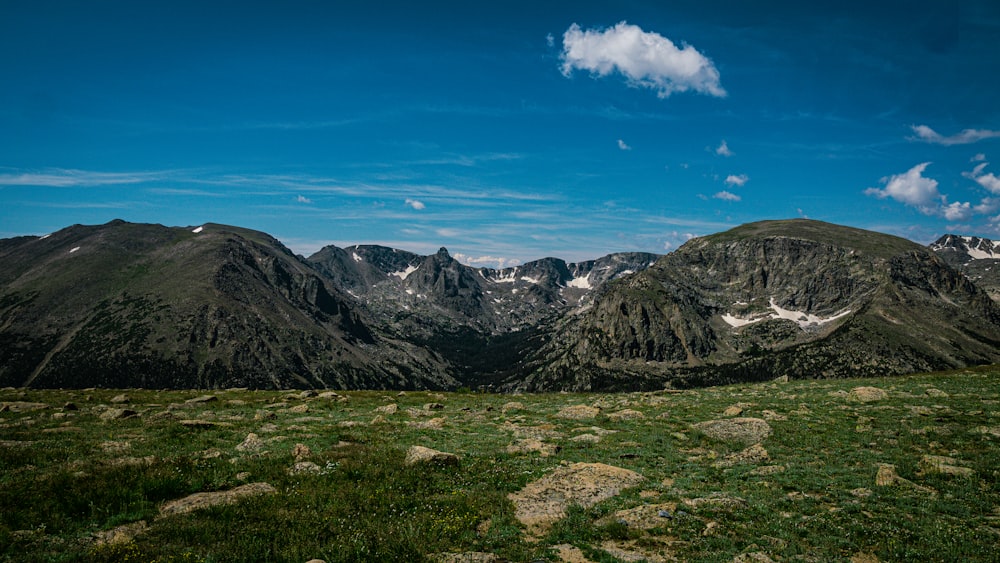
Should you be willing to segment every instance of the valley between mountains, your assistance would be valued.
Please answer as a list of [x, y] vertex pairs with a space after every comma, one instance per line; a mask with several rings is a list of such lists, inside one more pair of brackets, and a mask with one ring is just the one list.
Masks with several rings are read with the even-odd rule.
[[947, 235], [929, 247], [889, 235], [803, 219], [754, 223], [692, 240], [670, 254], [620, 253], [576, 264], [549, 257], [504, 270], [463, 266], [443, 248], [429, 257], [380, 246], [326, 247], [310, 257], [297, 256], [266, 233], [222, 225], [172, 227], [116, 221], [98, 226], [75, 225], [46, 236], [0, 239], [0, 386], [51, 388], [103, 387], [305, 389], [480, 389], [496, 391], [642, 391], [768, 380], [892, 375], [1000, 363], [1000, 246], [986, 239]]

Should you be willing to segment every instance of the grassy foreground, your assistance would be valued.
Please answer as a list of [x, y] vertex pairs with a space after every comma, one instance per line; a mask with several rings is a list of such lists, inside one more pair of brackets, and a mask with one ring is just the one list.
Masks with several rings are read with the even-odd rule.
[[[872, 380], [792, 381], [673, 392], [609, 395], [554, 394], [513, 396], [454, 393], [339, 392], [308, 396], [295, 392], [199, 391], [0, 389], [0, 561], [378, 561], [667, 561], [1000, 561], [1000, 367], [955, 372]], [[528, 539], [508, 496], [559, 467], [578, 462], [598, 462], [640, 473], [643, 482], [589, 508], [575, 507], [538, 537]], [[250, 483], [268, 483], [274, 491], [182, 514], [160, 515], [167, 502], [198, 492], [226, 491]], [[758, 444], [714, 438], [695, 424], [734, 417], [765, 419], [772, 432]], [[403, 460], [413, 444], [460, 455], [458, 463], [406, 464]], [[443, 553], [468, 553], [452, 560]]]

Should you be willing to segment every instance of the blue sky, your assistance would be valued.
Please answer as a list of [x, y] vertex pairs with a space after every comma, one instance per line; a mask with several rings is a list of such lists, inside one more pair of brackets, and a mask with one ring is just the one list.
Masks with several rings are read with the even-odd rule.
[[426, 254], [444, 246], [469, 264], [496, 266], [551, 256], [580, 261], [627, 249], [665, 253], [688, 239], [752, 221], [802, 216], [897, 234], [925, 244], [947, 232], [1000, 238], [1000, 6], [993, 0], [961, 2], [758, 2], [678, 1], [454, 3], [228, 2], [57, 2], [3, 2], [0, 15], [0, 237], [45, 233], [76, 223], [98, 224], [115, 218], [180, 226], [217, 222], [264, 230], [306, 256], [326, 244], [378, 243]]

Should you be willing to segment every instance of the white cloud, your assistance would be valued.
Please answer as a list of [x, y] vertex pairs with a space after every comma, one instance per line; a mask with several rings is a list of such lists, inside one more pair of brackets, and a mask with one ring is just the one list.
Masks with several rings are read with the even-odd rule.
[[913, 125], [911, 128], [917, 136], [915, 139], [930, 143], [948, 146], [962, 144], [970, 144], [982, 140], [996, 137], [1000, 137], [1000, 131], [995, 130], [977, 129], [966, 129], [954, 135], [948, 136], [944, 136], [938, 133], [928, 126], [924, 125]]
[[725, 179], [725, 183], [731, 186], [742, 187], [748, 182], [749, 178], [746, 174], [741, 174], [739, 175], [730, 175]]
[[994, 173], [982, 173], [989, 163], [987, 162], [981, 162], [970, 172], [963, 172], [962, 175], [976, 182], [989, 191], [994, 194], [1000, 195], [1000, 179]]
[[720, 145], [714, 150], [716, 154], [721, 156], [728, 157], [733, 155], [733, 152], [729, 148], [727, 144], [726, 140], [722, 140]]
[[950, 221], [959, 221], [967, 219], [971, 214], [972, 211], [970, 203], [966, 202], [965, 203], [956, 202], [942, 206], [941, 211], [943, 216]]
[[300, 195], [298, 195], [296, 199], [297, 203], [311, 204], [312, 200], [304, 196]]
[[632, 147], [630, 146], [621, 139], [618, 139], [617, 142], [619, 149], [626, 151], [632, 150]]
[[739, 195], [732, 193], [728, 191], [720, 191], [713, 195], [713, 198], [729, 201], [739, 201], [742, 199]]
[[596, 76], [603, 77], [616, 71], [625, 76], [630, 86], [654, 89], [660, 98], [665, 98], [676, 92], [694, 91], [724, 98], [727, 92], [719, 84], [719, 72], [711, 61], [692, 46], [683, 43], [680, 49], [669, 39], [653, 32], [645, 32], [640, 27], [621, 22], [609, 29], [583, 30], [574, 22], [563, 35], [562, 72], [568, 78], [575, 69], [585, 70]]
[[915, 166], [906, 172], [881, 179], [886, 186], [884, 189], [874, 188], [865, 189], [865, 194], [877, 197], [881, 199], [890, 198], [905, 204], [918, 208], [922, 212], [929, 215], [937, 211], [936, 202], [942, 199], [937, 187], [939, 183], [935, 180], [921, 176], [930, 162], [925, 162]]
[[973, 211], [978, 214], [987, 214], [992, 213], [1000, 209], [1000, 200], [992, 198], [983, 198], [980, 204], [974, 207]]
[[410, 199], [409, 198], [405, 200], [405, 205], [409, 206], [415, 210], [422, 210], [426, 207], [424, 203], [418, 200]]
[[984, 153], [978, 153], [970, 159], [970, 162], [982, 162], [986, 160], [986, 157]]
[[519, 265], [523, 262], [517, 259], [487, 255], [485, 256], [471, 256], [461, 253], [457, 253], [452, 256], [459, 262], [474, 267], [491, 267], [496, 269], [500, 269]]
[[549, 47], [553, 47], [555, 44], [555, 37], [550, 33], [546, 35], [546, 42]]

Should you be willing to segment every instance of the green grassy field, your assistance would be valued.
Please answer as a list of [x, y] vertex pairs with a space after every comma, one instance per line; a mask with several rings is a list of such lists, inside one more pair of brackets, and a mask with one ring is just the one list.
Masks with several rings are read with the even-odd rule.
[[[355, 392], [306, 396], [297, 392], [0, 389], [0, 559], [12, 561], [417, 561], [922, 561], [1000, 561], [1000, 367], [883, 379], [777, 382], [662, 393], [509, 395]], [[570, 507], [562, 518], [529, 537], [508, 495], [562, 467], [580, 462], [605, 464], [641, 474], [642, 482], [594, 505]], [[164, 514], [168, 502], [196, 493], [226, 491], [252, 483], [268, 483], [274, 490], [186, 513]], [[759, 444], [720, 439], [694, 425], [708, 420], [762, 418], [772, 430]], [[458, 463], [404, 463], [408, 449], [415, 444], [458, 455]], [[571, 418], [564, 408], [581, 405], [600, 408], [589, 418]], [[858, 387], [879, 387], [884, 397], [865, 395]], [[117, 419], [113, 409], [130, 409], [135, 415]], [[188, 402], [209, 393], [215, 401]], [[128, 403], [111, 402], [124, 393]]]

